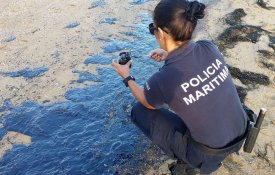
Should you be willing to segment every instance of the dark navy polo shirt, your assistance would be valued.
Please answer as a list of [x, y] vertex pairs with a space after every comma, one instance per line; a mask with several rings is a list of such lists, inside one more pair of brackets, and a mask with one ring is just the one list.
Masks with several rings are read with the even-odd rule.
[[170, 109], [176, 113], [181, 118], [188, 128], [193, 139], [210, 147], [215, 148], [219, 148], [223, 147], [231, 141], [245, 132], [247, 117], [244, 111], [231, 77], [222, 55], [214, 44], [209, 41], [202, 40], [195, 42], [191, 41], [186, 45], [179, 48], [170, 53], [167, 58], [163, 67], [148, 80], [144, 86], [145, 96], [149, 104], [157, 108], [161, 108], [164, 104], [168, 104]]

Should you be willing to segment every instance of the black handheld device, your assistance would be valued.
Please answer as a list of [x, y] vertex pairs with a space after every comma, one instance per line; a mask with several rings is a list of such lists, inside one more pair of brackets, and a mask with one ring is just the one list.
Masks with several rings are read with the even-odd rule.
[[243, 148], [244, 150], [244, 152], [251, 153], [253, 149], [256, 142], [256, 140], [258, 136], [261, 126], [262, 123], [264, 118], [267, 111], [265, 108], [261, 108], [255, 124], [253, 125], [252, 126], [249, 131]]
[[[119, 54], [120, 58], [118, 61], [119, 64], [124, 65], [128, 63], [131, 59], [131, 57], [130, 52], [122, 52]], [[131, 64], [130, 67], [131, 69]]]

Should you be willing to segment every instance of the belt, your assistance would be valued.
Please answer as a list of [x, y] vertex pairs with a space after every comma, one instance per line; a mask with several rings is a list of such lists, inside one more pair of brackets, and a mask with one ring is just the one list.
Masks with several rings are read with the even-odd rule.
[[195, 147], [204, 153], [204, 154], [216, 156], [215, 155], [229, 154], [230, 153], [236, 152], [240, 149], [236, 150], [235, 149], [240, 147], [240, 146], [246, 138], [247, 137], [250, 126], [251, 126], [249, 120], [247, 126], [245, 133], [243, 135], [238, 137], [232, 141], [224, 147], [220, 148], [212, 148], [205, 145], [196, 141], [190, 137], [192, 142], [193, 142]]

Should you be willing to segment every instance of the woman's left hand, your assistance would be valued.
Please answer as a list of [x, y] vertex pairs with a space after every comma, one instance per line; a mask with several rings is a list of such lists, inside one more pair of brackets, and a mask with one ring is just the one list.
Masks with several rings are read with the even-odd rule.
[[130, 76], [130, 65], [132, 64], [132, 60], [128, 61], [127, 64], [123, 65], [119, 64], [118, 61], [119, 60], [112, 60], [112, 65], [120, 76], [123, 78], [125, 78], [129, 76]]

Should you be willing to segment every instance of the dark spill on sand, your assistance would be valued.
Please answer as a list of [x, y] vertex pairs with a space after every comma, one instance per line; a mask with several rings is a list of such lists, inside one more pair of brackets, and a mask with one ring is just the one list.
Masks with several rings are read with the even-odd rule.
[[[257, 43], [260, 37], [264, 34], [269, 35], [270, 41], [269, 45], [271, 48], [274, 44], [273, 36], [271, 36], [271, 33], [257, 26], [245, 25], [242, 21], [242, 17], [247, 15], [243, 9], [237, 9], [232, 12], [226, 15], [225, 22], [231, 26], [225, 30], [218, 38], [217, 43], [220, 50], [226, 55], [226, 49], [234, 48], [237, 42], [248, 42]], [[247, 88], [239, 87], [241, 86], [236, 86], [237, 90], [242, 102], [244, 102], [248, 91], [256, 88], [260, 85], [264, 85], [266, 86], [270, 84], [269, 77], [263, 74], [256, 73], [248, 71], [243, 71], [238, 68], [228, 65], [229, 70], [232, 76], [233, 77], [240, 80]], [[274, 54], [264, 50], [259, 50], [258, 52], [268, 59], [272, 59]], [[260, 63], [270, 70], [274, 70], [274, 66], [272, 63], [268, 63], [262, 59]]]
[[10, 35], [5, 39], [2, 41], [7, 43], [15, 40], [16, 38], [16, 36], [12, 35]]
[[92, 8], [102, 7], [106, 5], [106, 4], [105, 0], [97, 0], [93, 2], [92, 2], [90, 7], [87, 9], [94, 9]]
[[22, 70], [11, 72], [0, 72], [0, 76], [1, 75], [8, 77], [22, 77], [30, 79], [32, 79], [32, 78], [41, 76], [50, 69], [46, 68], [48, 67], [38, 67], [40, 68], [29, 69], [31, 68], [26, 68]]
[[275, 7], [270, 6], [263, 0], [257, 0], [257, 4], [261, 7], [265, 9], [270, 10], [275, 9]]
[[[98, 75], [77, 70], [73, 71], [81, 76], [77, 83], [88, 81], [100, 81], [96, 85], [88, 86], [84, 88], [74, 89], [67, 92], [65, 96], [68, 101], [56, 103], [52, 103], [48, 105], [40, 105], [34, 102], [29, 101], [25, 102], [19, 106], [13, 106], [7, 99], [2, 107], [0, 107], [0, 112], [10, 111], [12, 112], [1, 119], [5, 126], [0, 129], [0, 135], [2, 138], [7, 131], [14, 131], [23, 133], [31, 136], [33, 143], [28, 147], [21, 145], [17, 145], [10, 151], [6, 154], [0, 162], [0, 170], [1, 174], [98, 174], [141, 174], [145, 172], [141, 167], [154, 164], [160, 155], [159, 149], [152, 147], [148, 141], [141, 133], [131, 122], [129, 118], [131, 108], [135, 101], [127, 88], [126, 89], [120, 79], [112, 68], [98, 68]], [[126, 50], [132, 50], [135, 65], [132, 70], [132, 72], [139, 84], [143, 84], [161, 65], [147, 58], [147, 54], [156, 47], [155, 39], [148, 33], [146, 35], [147, 25], [151, 22], [151, 18], [147, 13], [140, 16], [142, 22], [137, 26], [128, 26], [134, 31], [125, 33], [125, 36], [132, 37], [131, 41], [129, 40], [112, 40], [108, 38], [95, 37], [106, 44], [103, 48], [103, 53], [90, 57], [85, 60], [85, 64], [99, 64], [101, 65], [110, 64], [113, 57], [117, 57], [119, 51]], [[242, 79], [244, 83], [255, 85], [259, 83], [266, 85], [269, 81], [266, 77], [259, 74], [253, 74], [255, 78], [244, 80], [252, 74], [231, 67], [231, 72], [234, 77]], [[225, 48], [232, 42], [238, 42], [242, 32], [237, 35], [231, 34], [227, 40], [224, 35], [220, 41], [226, 45]], [[246, 88], [237, 87], [240, 96], [244, 100], [247, 92]], [[90, 6], [93, 8], [99, 7], [105, 4], [98, 1]], [[257, 35], [254, 31], [254, 27], [248, 27], [248, 30]], [[152, 155], [153, 158], [147, 158], [148, 152]], [[133, 1], [138, 4], [144, 1]], [[240, 31], [246, 31], [247, 29], [244, 25], [245, 30], [241, 29]], [[158, 157], [153, 154], [158, 152]]]
[[[74, 89], [66, 92], [65, 97], [68, 101], [56, 103], [52, 103], [48, 105], [40, 105], [31, 101], [27, 101], [18, 106], [14, 106], [7, 100], [0, 109], [1, 112], [9, 111], [11, 113], [1, 118], [4, 125], [0, 130], [0, 138], [8, 131], [14, 131], [26, 134], [32, 137], [32, 144], [28, 147], [21, 145], [17, 145], [10, 151], [6, 154], [0, 162], [0, 171], [2, 175], [17, 174], [69, 174], [73, 175], [78, 174], [137, 174], [144, 173], [144, 167], [148, 165], [152, 166], [160, 155], [159, 149], [152, 147], [150, 143], [132, 123], [129, 118], [131, 108], [135, 101], [127, 88], [123, 84], [120, 78], [112, 68], [98, 68], [98, 76], [88, 72], [76, 70], [73, 72], [80, 75], [78, 83], [89, 81], [99, 81], [96, 85], [88, 86], [84, 88]], [[131, 50], [134, 56], [135, 65], [132, 70], [132, 73], [141, 85], [150, 77], [152, 73], [157, 71], [161, 64], [152, 61], [146, 56], [150, 51], [156, 47], [155, 39], [146, 32], [148, 23], [150, 23], [151, 17], [147, 14], [141, 15], [142, 23], [137, 26], [132, 26], [134, 32], [129, 32], [133, 37], [131, 41], [105, 40], [106, 46], [102, 47], [104, 52], [86, 59], [85, 64], [99, 64], [101, 65], [110, 64], [113, 57], [117, 57], [119, 51], [123, 49]], [[150, 154], [158, 153], [153, 159], [146, 156], [150, 151]], [[142, 41], [135, 38], [144, 38]]]

